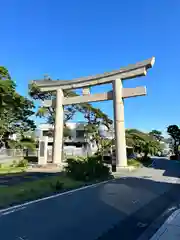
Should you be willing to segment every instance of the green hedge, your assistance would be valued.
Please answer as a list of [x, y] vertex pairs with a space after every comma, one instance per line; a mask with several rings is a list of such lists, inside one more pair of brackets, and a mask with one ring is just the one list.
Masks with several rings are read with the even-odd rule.
[[109, 167], [106, 166], [102, 163], [101, 158], [102, 157], [96, 156], [92, 156], [94, 157], [89, 157], [86, 159], [79, 159], [81, 158], [74, 159], [72, 158], [67, 160], [67, 165], [65, 168], [65, 170], [68, 176], [76, 180], [81, 181], [104, 180], [103, 179], [111, 178], [109, 177], [111, 176]]

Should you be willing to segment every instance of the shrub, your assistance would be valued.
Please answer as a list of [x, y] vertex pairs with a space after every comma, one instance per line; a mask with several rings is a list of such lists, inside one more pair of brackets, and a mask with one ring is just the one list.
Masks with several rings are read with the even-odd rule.
[[57, 191], [64, 189], [63, 188], [63, 186], [64, 184], [58, 180], [54, 183], [50, 183], [50, 186], [52, 190]]
[[28, 165], [28, 161], [24, 159], [22, 160], [20, 160], [20, 161], [16, 163], [15, 167], [27, 167]]
[[17, 165], [17, 164], [16, 160], [13, 160], [12, 164], [9, 166], [14, 167], [18, 166]]
[[89, 157], [83, 161], [81, 160], [83, 159], [68, 159], [67, 161], [68, 165], [65, 168], [67, 175], [72, 178], [76, 180], [83, 181], [89, 181], [101, 179], [106, 179], [110, 177], [110, 172], [109, 167], [106, 166], [102, 163], [101, 158], [102, 157], [96, 156], [92, 156], [94, 157]]

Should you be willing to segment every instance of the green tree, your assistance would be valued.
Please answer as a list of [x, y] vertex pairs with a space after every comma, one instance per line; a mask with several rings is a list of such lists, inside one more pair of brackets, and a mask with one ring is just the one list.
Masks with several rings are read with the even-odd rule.
[[168, 125], [167, 131], [169, 135], [170, 135], [173, 140], [173, 144], [174, 154], [177, 156], [179, 152], [178, 149], [178, 148], [180, 144], [180, 128], [176, 125], [170, 125], [169, 127]]
[[148, 134], [152, 136], [153, 136], [155, 140], [160, 141], [164, 140], [163, 139], [162, 132], [157, 130], [153, 130]]
[[65, 124], [63, 131], [63, 137], [66, 138], [71, 137], [71, 129], [67, 126]]
[[145, 160], [148, 156], [148, 154], [153, 155], [155, 155], [159, 150], [160, 152], [160, 146], [159, 142], [155, 141], [146, 141], [148, 142], [144, 142], [142, 146], [142, 151], [144, 154], [144, 156]]
[[32, 150], [36, 148], [36, 143], [37, 145], [36, 141], [30, 138], [23, 138], [17, 141], [13, 140], [10, 140], [12, 139], [7, 140], [8, 146], [10, 149], [27, 149]]
[[139, 146], [140, 147], [142, 142], [147, 141], [153, 140], [152, 139], [152, 137], [145, 133], [137, 129], [126, 129], [126, 144], [129, 146], [133, 147], [137, 146], [137, 147]]
[[16, 84], [11, 78], [9, 74], [7, 69], [3, 67], [0, 67], [0, 140], [1, 144], [5, 144], [8, 148], [8, 144], [9, 136], [15, 133], [21, 135], [22, 137], [25, 132], [36, 128], [33, 120], [29, 119], [34, 113], [33, 108], [34, 110], [34, 105], [32, 101], [31, 101], [27, 98], [22, 96], [16, 92]]
[[161, 150], [160, 143], [159, 141], [155, 140], [153, 136], [143, 132], [136, 129], [127, 129], [126, 132], [126, 144], [133, 147], [135, 152], [139, 153], [143, 153], [146, 158], [148, 154], [152, 154], [151, 155], [155, 154], [159, 151]]

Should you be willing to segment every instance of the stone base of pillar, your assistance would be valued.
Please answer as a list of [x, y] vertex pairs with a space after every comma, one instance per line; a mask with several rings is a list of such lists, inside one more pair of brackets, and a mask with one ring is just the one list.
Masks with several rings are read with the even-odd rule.
[[60, 164], [58, 164], [58, 166], [61, 170], [65, 170], [63, 169], [68, 165], [66, 164], [68, 163], [64, 162]]
[[59, 167], [63, 166], [64, 155], [62, 150], [61, 155], [60, 152], [58, 156], [62, 155], [61, 156], [61, 157], [56, 158], [58, 159], [53, 159], [53, 161], [52, 162], [58, 166], [61, 166]]

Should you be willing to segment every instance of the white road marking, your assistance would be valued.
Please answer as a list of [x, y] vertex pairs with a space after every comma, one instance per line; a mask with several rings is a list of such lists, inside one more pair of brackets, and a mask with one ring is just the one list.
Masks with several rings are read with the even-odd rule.
[[1, 216], [11, 214], [11, 213], [19, 211], [25, 209], [27, 207], [18, 207], [20, 208], [9, 210], [11, 211], [6, 211], [2, 213], [1, 212]]
[[51, 199], [56, 198], [61, 196], [66, 195], [83, 190], [87, 189], [88, 188], [92, 188], [97, 186], [103, 184], [114, 181], [116, 179], [109, 179], [111, 180], [107, 180], [102, 182], [89, 185], [85, 186], [84, 186], [80, 188], [75, 189], [60, 193], [56, 194], [43, 198], [37, 199], [32, 201], [26, 202], [22, 204], [17, 205], [7, 208], [0, 210], [0, 216], [2, 217], [4, 215], [10, 214], [15, 212], [17, 210], [22, 210], [24, 209], [29, 205], [40, 202]]

